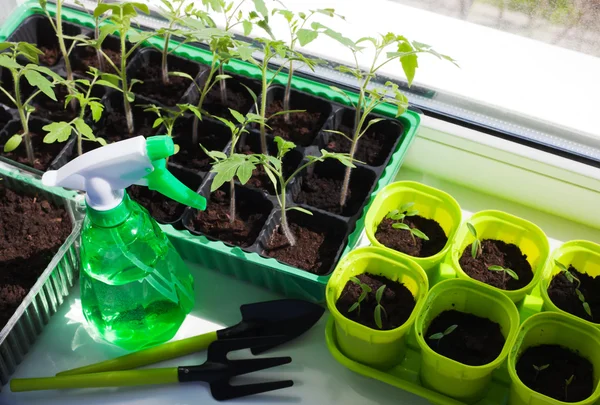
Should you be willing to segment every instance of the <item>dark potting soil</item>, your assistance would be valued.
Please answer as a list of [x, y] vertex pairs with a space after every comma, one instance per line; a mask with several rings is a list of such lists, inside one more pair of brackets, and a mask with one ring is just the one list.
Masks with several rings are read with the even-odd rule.
[[[192, 84], [189, 79], [176, 76], [169, 76], [169, 84], [163, 84], [161, 69], [160, 65], [143, 65], [136, 74], [136, 77], [144, 82], [134, 85], [134, 91], [141, 95], [155, 100], [167, 106], [175, 106], [183, 96], [186, 91]], [[192, 72], [186, 72], [193, 77], [196, 75]]]
[[[503, 290], [516, 290], [524, 287], [530, 283], [533, 278], [533, 274], [531, 266], [527, 260], [527, 256], [522, 253], [518, 246], [498, 240], [485, 239], [481, 241], [482, 253], [478, 255], [476, 259], [472, 257], [470, 244], [465, 248], [459, 261], [460, 266], [470, 277]], [[491, 271], [487, 268], [493, 265], [496, 265], [513, 270], [518, 275], [519, 279], [514, 279], [509, 275], [502, 271]]]
[[247, 90], [242, 86], [232, 86], [230, 82], [233, 79], [228, 79], [228, 84], [226, 89], [227, 97], [226, 103], [223, 103], [221, 99], [220, 84], [215, 84], [206, 96], [203, 106], [204, 109], [211, 114], [228, 119], [232, 119], [229, 108], [239, 112], [244, 115], [249, 111], [252, 106], [253, 101]]
[[376, 296], [376, 292], [382, 285], [386, 286], [380, 303], [384, 310], [381, 317], [382, 325], [382, 330], [388, 330], [396, 328], [400, 326], [406, 322], [410, 316], [416, 304], [415, 300], [410, 290], [401, 283], [390, 280], [383, 276], [375, 275], [365, 273], [357, 276], [361, 282], [368, 285], [371, 289], [364, 300], [360, 304], [360, 312], [358, 309], [348, 312], [352, 305], [357, 302], [362, 290], [360, 286], [352, 281], [348, 281], [344, 287], [340, 296], [336, 303], [336, 308], [346, 317], [361, 324], [374, 329], [380, 329], [375, 322], [374, 312], [377, 305]]
[[70, 220], [65, 210], [54, 206], [46, 200], [19, 194], [5, 187], [0, 179], [0, 329], [5, 325], [30, 289], [68, 236], [71, 230]]
[[[317, 127], [321, 119], [321, 112], [314, 112], [305, 111], [303, 112], [290, 113], [288, 123], [285, 118], [282, 114], [273, 118], [268, 123], [271, 128], [270, 133], [275, 136], [279, 136], [283, 138], [291, 141], [298, 145], [307, 146], [311, 144], [315, 136], [315, 131], [319, 129]], [[283, 101], [277, 99], [267, 107], [267, 117], [283, 110]]]
[[[58, 143], [46, 144], [42, 142], [45, 135], [41, 135], [31, 132], [32, 141], [34, 153], [34, 163], [33, 167], [38, 170], [46, 171], [64, 146], [64, 143]], [[24, 138], [22, 142], [16, 150], [8, 153], [3, 153], [4, 156], [19, 163], [29, 166], [31, 165], [27, 157]], [[22, 134], [23, 130], [19, 130], [19, 134]]]
[[393, 224], [399, 222], [388, 218], [384, 218], [379, 225], [375, 234], [376, 239], [385, 246], [403, 253], [416, 257], [428, 257], [436, 254], [442, 250], [446, 244], [448, 239], [444, 231], [438, 223], [434, 220], [415, 215], [416, 216], [405, 217], [404, 222], [412, 228], [416, 228], [428, 236], [429, 241], [416, 237], [413, 238], [411, 233], [407, 230], [393, 228]]
[[6, 124], [10, 121], [12, 120], [12, 115], [7, 111], [0, 107], [0, 132]]
[[174, 132], [177, 134], [174, 138], [175, 142], [180, 146], [179, 152], [171, 158], [171, 162], [181, 165], [191, 170], [210, 171], [213, 161], [202, 149], [200, 145], [204, 146], [208, 151], [216, 150], [223, 151], [228, 142], [229, 138], [218, 132], [206, 131], [205, 133], [200, 126], [199, 133], [201, 134], [198, 138], [198, 143], [192, 143], [192, 130], [181, 132], [177, 130]]
[[[72, 63], [74, 71], [86, 76], [89, 71], [89, 67], [93, 67], [100, 70], [96, 50], [90, 47], [82, 47], [75, 56], [76, 60]], [[121, 52], [103, 47], [103, 51], [117, 67], [120, 67], [121, 61]], [[104, 59], [104, 69], [106, 73], [116, 73], [113, 67]]]
[[39, 57], [40, 62], [48, 66], [55, 66], [58, 62], [61, 56], [60, 50], [57, 44], [56, 46], [49, 47], [41, 45], [39, 49], [44, 53], [41, 55]]
[[[590, 361], [571, 350], [557, 345], [541, 345], [527, 348], [519, 359], [515, 367], [518, 377], [526, 386], [535, 391], [560, 401], [567, 402], [579, 402], [592, 395], [594, 388], [594, 370]], [[539, 371], [533, 367], [545, 368]], [[567, 381], [574, 376], [568, 386]]]
[[[266, 191], [272, 195], [276, 194], [274, 185], [266, 173], [262, 165], [258, 165], [253, 171], [251, 177], [246, 184], [249, 186]], [[283, 171], [286, 178], [297, 168], [302, 157], [300, 153], [297, 153], [295, 157], [293, 152], [289, 152], [283, 159]], [[253, 146], [246, 144], [241, 149], [241, 153], [248, 154], [256, 154], [260, 153], [260, 145]], [[269, 147], [269, 153], [273, 155], [276, 154], [276, 147]], [[270, 144], [269, 144], [269, 146], [275, 146]]]
[[239, 193], [236, 193], [236, 218], [234, 222], [230, 224], [229, 195], [225, 191], [217, 190], [211, 194], [207, 207], [205, 211], [197, 211], [189, 225], [194, 230], [224, 242], [243, 247], [251, 246], [255, 242], [267, 218], [269, 213], [259, 212], [253, 201], [250, 202], [243, 198], [239, 198]]
[[[96, 129], [95, 136], [104, 138], [107, 144], [129, 138], [127, 126], [127, 121], [124, 113], [120, 111], [111, 111], [107, 109], [104, 111], [102, 119], [93, 125]], [[155, 135], [156, 129], [152, 128], [152, 115], [142, 113], [134, 109], [134, 133], [131, 137], [139, 136], [141, 135], [145, 137]], [[84, 153], [97, 148], [101, 145], [96, 142], [83, 142]]]
[[[376, 130], [377, 126], [373, 125], [359, 140], [354, 158], [359, 161], [374, 166], [378, 166], [383, 164], [395, 141], [385, 134]], [[351, 148], [351, 141], [339, 134], [331, 133], [326, 148], [330, 151], [341, 153], [349, 153]], [[339, 130], [351, 138], [353, 133], [352, 128], [344, 125], [340, 125]]]
[[[55, 101], [43, 94], [40, 94], [35, 100], [33, 104], [35, 108], [34, 114], [42, 118], [55, 122], [66, 121], [70, 121], [78, 115], [79, 111], [79, 103], [75, 102], [71, 103], [65, 108], [65, 100], [69, 90], [64, 86], [55, 86], [54, 90], [57, 100]], [[75, 105], [75, 110], [70, 106]]]
[[[550, 299], [559, 308], [569, 313], [592, 322], [600, 323], [600, 276], [593, 277], [585, 273], [581, 273], [570, 264], [568, 271], [581, 282], [578, 288], [577, 280], [572, 283], [566, 278], [563, 272], [556, 275], [552, 280], [547, 291]], [[576, 292], [577, 287], [582, 294], [590, 307], [592, 315], [591, 318], [585, 310]]]
[[[488, 364], [497, 358], [501, 352], [505, 343], [505, 339], [501, 332], [500, 325], [486, 318], [482, 318], [475, 315], [454, 310], [449, 310], [441, 313], [432, 321], [427, 330], [424, 337], [428, 345], [437, 353], [466, 365], [477, 366]], [[432, 335], [446, 331], [451, 325], [457, 325], [456, 329], [441, 339], [430, 339]]]
[[337, 253], [340, 243], [333, 233], [335, 229], [329, 231], [310, 225], [310, 216], [303, 213], [296, 215], [296, 211], [292, 211], [288, 213], [288, 224], [291, 232], [296, 238], [296, 245], [292, 247], [278, 225], [270, 237], [264, 251], [265, 255], [295, 267], [317, 274], [322, 274], [328, 271]]

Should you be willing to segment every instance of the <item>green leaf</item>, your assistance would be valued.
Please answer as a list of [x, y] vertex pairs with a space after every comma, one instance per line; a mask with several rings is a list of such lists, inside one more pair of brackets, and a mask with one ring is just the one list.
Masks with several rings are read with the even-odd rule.
[[374, 318], [375, 322], [379, 329], [382, 329], [383, 325], [382, 326], [381, 310], [381, 306], [379, 305], [377, 305], [374, 311]]
[[361, 283], [359, 279], [357, 277], [353, 276], [352, 278], [351, 276], [349, 280], [355, 283], [355, 284], [359, 284], [360, 285]]
[[194, 78], [190, 75], [184, 72], [180, 72], [177, 71], [173, 72], [169, 72], [169, 76], [170, 76], [182, 77], [194, 82]]
[[469, 222], [467, 222], [467, 227], [470, 233], [476, 238], [478, 238], [477, 232], [475, 227]]
[[72, 132], [72, 128], [69, 122], [53, 122], [43, 127], [42, 130], [48, 132], [43, 141], [45, 143], [63, 142], [67, 141], [70, 136]]
[[158, 117], [154, 122], [152, 128], [156, 128], [164, 122], [162, 121], [164, 121], [162, 117]]
[[386, 216], [386, 218], [392, 219], [396, 219], [397, 216], [400, 215], [400, 211], [396, 209], [389, 212]]
[[229, 110], [232, 116], [241, 124], [245, 123], [245, 119], [243, 115], [237, 111], [233, 110], [234, 109], [229, 108]]
[[358, 299], [358, 302], [362, 302], [366, 298], [368, 293], [364, 288], [365, 284], [362, 284], [361, 282], [360, 287], [363, 289]]
[[586, 302], [585, 302], [582, 304], [584, 309], [587, 314], [591, 317], [593, 316], [592, 313], [591, 309], [588, 303]]
[[251, 177], [253, 171], [256, 167], [252, 162], [247, 159], [246, 158], [242, 164], [241, 163], [236, 173], [237, 176], [239, 180], [242, 185], [246, 184]]
[[305, 29], [304, 28], [298, 30], [296, 35], [301, 46], [304, 46], [315, 40], [318, 36], [318, 32], [313, 30]]
[[575, 277], [567, 270], [565, 271], [563, 271], [564, 276], [566, 277], [569, 282], [573, 284], [575, 280]]
[[413, 207], [415, 203], [413, 202], [409, 202], [405, 204], [404, 204], [400, 207], [400, 211], [404, 212], [409, 210], [409, 208]]
[[407, 224], [403, 223], [396, 223], [392, 224], [392, 226], [394, 229], [408, 230], [409, 232], [411, 229]]
[[381, 285], [376, 292], [376, 302], [379, 303], [380, 303], [383, 296], [383, 294], [385, 291], [386, 285]]
[[443, 335], [446, 336], [452, 333], [452, 332], [459, 326], [455, 324], [450, 326], [443, 332]]
[[94, 140], [97, 140], [95, 141], [101, 144], [101, 146], [103, 146], [107, 145], [107, 143], [105, 139], [101, 137], [98, 137]]
[[272, 183], [274, 188], [276, 189], [278, 184], [278, 181], [276, 176], [268, 165], [263, 165], [265, 172], [269, 178]]
[[360, 304], [359, 302], [355, 302], [348, 310], [349, 313], [354, 311], [358, 308]]
[[53, 84], [46, 78], [38, 72], [34, 70], [25, 70], [25, 76], [28, 82], [31, 86], [39, 88], [46, 96], [55, 101], [57, 101], [53, 88]]
[[410, 210], [406, 212], [405, 216], [414, 216], [418, 215], [419, 211], [417, 210]]
[[554, 260], [555, 265], [562, 271], [564, 272], [568, 272], [568, 268], [563, 264], [557, 260]]
[[505, 271], [510, 276], [514, 279], [517, 280], [519, 280], [519, 277], [516, 272], [510, 269], [506, 268]]
[[269, 16], [269, 13], [264, 1], [265, 0], [254, 0], [254, 3], [256, 11], [266, 18]]
[[421, 239], [428, 241], [429, 239], [427, 235], [418, 229], [417, 228], [413, 228], [409, 231], [415, 236], [416, 236]]
[[77, 130], [81, 135], [89, 140], [95, 140], [95, 136], [92, 129], [83, 119], [79, 118], [77, 118], [74, 122], [75, 126]]
[[476, 259], [479, 251], [479, 247], [480, 243], [478, 239], [475, 239], [472, 244], [471, 247], [471, 253], [472, 257]]
[[537, 369], [540, 371], [542, 371], [546, 369], [551, 365], [548, 364], [546, 364], [541, 366]]
[[443, 338], [444, 336], [444, 334], [442, 333], [436, 333], [430, 336], [429, 337], [430, 340], [439, 340]]
[[297, 211], [301, 212], [305, 214], [310, 215], [312, 216], [313, 214], [312, 212], [304, 208], [296, 206], [292, 206], [294, 207], [288, 207], [286, 211], [296, 210]]
[[97, 41], [97, 46], [101, 45], [108, 35], [112, 35], [116, 32], [118, 28], [116, 25], [112, 24], [105, 24], [99, 28], [99, 35]]
[[1, 52], [5, 50], [13, 47], [13, 43], [9, 42], [0, 42], [0, 52]]
[[488, 266], [488, 270], [493, 271], [503, 271], [505, 270], [504, 267], [497, 265], [490, 265], [492, 266]]
[[582, 292], [578, 289], [575, 290], [575, 291], [578, 297], [581, 302], [585, 302], [586, 301], [584, 296]]
[[275, 139], [274, 139], [277, 145], [278, 149], [278, 156], [281, 158], [286, 155], [289, 151], [295, 148], [296, 146], [293, 142], [287, 141], [282, 138], [276, 135]]
[[17, 148], [20, 144], [22, 141], [22, 136], [18, 134], [15, 134], [8, 140], [4, 146], [4, 152], [11, 152]]
[[96, 101], [92, 101], [89, 103], [89, 107], [92, 113], [92, 118], [94, 122], [98, 122], [101, 117], [104, 110], [104, 105]]
[[242, 23], [243, 27], [244, 36], [248, 36], [250, 35], [252, 31], [253, 25], [250, 21], [246, 20], [245, 19]]
[[22, 68], [22, 66], [14, 60], [7, 55], [3, 54], [0, 54], [0, 66], [9, 69], [18, 69]]

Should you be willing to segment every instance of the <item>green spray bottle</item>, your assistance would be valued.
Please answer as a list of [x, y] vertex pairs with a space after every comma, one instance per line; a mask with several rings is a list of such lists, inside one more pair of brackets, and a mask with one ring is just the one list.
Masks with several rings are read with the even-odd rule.
[[166, 158], [174, 154], [175, 150], [172, 139], [167, 136], [144, 137], [139, 136], [102, 147], [80, 156], [58, 170], [45, 172], [42, 184], [86, 191], [86, 213], [81, 234], [81, 300], [84, 316], [94, 331], [107, 341], [129, 350], [136, 350], [165, 342], [173, 337], [194, 304], [193, 279], [187, 267], [171, 243], [148, 211], [129, 198], [124, 189], [133, 184], [143, 185], [183, 204], [202, 210], [206, 209], [206, 200], [185, 186], [166, 169]]

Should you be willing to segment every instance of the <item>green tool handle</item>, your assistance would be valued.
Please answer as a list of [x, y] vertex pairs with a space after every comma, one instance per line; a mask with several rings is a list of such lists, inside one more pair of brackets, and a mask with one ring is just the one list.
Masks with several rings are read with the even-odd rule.
[[163, 344], [99, 363], [65, 371], [58, 373], [57, 376], [67, 376], [83, 374], [98, 373], [112, 371], [127, 370], [183, 356], [206, 349], [211, 343], [217, 340], [217, 331]]
[[171, 367], [169, 368], [163, 368], [143, 370], [135, 370], [66, 376], [57, 377], [37, 378], [13, 379], [10, 383], [11, 392], [17, 392], [41, 390], [62, 389], [88, 388], [107, 387], [115, 387], [145, 385], [173, 383], [178, 382], [178, 367]]

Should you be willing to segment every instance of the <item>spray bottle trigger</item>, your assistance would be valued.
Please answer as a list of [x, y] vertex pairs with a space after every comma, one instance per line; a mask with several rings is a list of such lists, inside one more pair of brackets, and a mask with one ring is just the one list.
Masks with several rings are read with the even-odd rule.
[[144, 178], [147, 180], [147, 185], [150, 190], [154, 190], [182, 204], [201, 210], [205, 210], [207, 203], [205, 198], [190, 189], [179, 180], [171, 173], [167, 170], [165, 158], [151, 162], [155, 169]]

